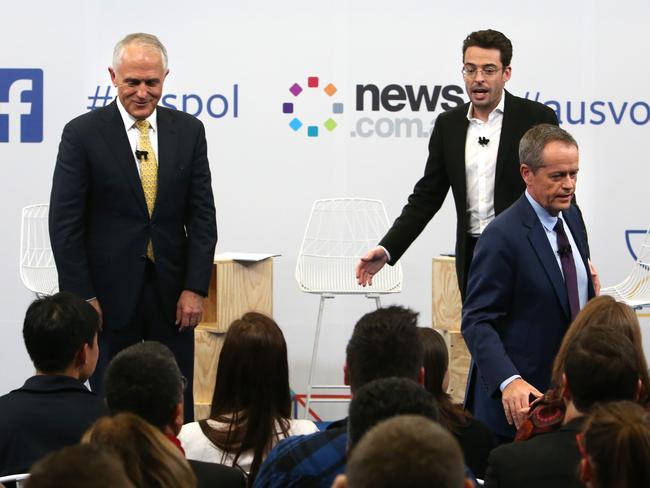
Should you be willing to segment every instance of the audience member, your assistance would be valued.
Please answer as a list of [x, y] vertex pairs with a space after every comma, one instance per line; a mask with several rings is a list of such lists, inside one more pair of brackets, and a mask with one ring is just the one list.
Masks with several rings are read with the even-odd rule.
[[98, 418], [107, 413], [103, 400], [93, 394], [83, 384], [95, 370], [98, 354], [97, 335], [99, 328], [99, 318], [94, 308], [82, 299], [69, 293], [61, 292], [52, 296], [39, 298], [29, 306], [24, 320], [23, 335], [27, 351], [36, 369], [36, 375], [28, 379], [22, 387], [0, 397], [0, 475], [28, 472], [32, 464], [51, 452], [78, 442], [86, 429]]
[[[184, 392], [185, 382], [174, 356], [168, 347], [157, 342], [148, 341], [133, 345], [123, 350], [115, 356], [107, 368], [105, 381], [106, 401], [112, 414], [127, 412], [136, 414], [157, 428], [182, 451], [181, 444], [177, 436], [181, 428], [184, 416]], [[244, 476], [240, 470], [214, 463], [206, 463], [189, 459], [189, 463], [197, 478], [199, 488], [206, 488], [217, 485], [222, 488], [242, 488], [246, 485]]]
[[119, 457], [111, 450], [98, 446], [86, 444], [67, 446], [59, 451], [51, 453], [34, 465], [29, 478], [25, 482], [25, 488], [58, 488], [62, 487], [71, 488], [136, 488], [129, 478]]
[[374, 380], [364, 385], [356, 391], [349, 408], [348, 429], [348, 453], [353, 451], [355, 446], [370, 429], [383, 420], [399, 415], [419, 415], [437, 422], [439, 418], [439, 409], [434, 397], [421, 385], [410, 379], [393, 377]]
[[332, 488], [389, 488], [398, 487], [421, 488], [472, 488], [473, 482], [464, 476], [463, 455], [457, 442], [446, 429], [429, 419], [415, 415], [400, 415], [381, 422], [372, 428], [360, 441], [351, 453], [345, 474], [337, 477]]
[[583, 432], [578, 438], [582, 456], [581, 465], [581, 477], [588, 488], [633, 488], [650, 486], [650, 414], [639, 405], [631, 402], [622, 401], [604, 404], [596, 407], [586, 420]]
[[464, 410], [462, 406], [452, 403], [451, 397], [447, 392], [449, 381], [449, 374], [448, 370], [449, 360], [447, 347], [444, 339], [438, 332], [431, 328], [419, 328], [418, 330], [423, 349], [424, 385], [428, 391], [432, 393], [437, 402], [440, 413], [439, 422], [452, 433], [460, 445], [463, 452], [466, 465], [478, 478], [484, 478], [488, 456], [494, 445], [492, 434], [487, 426], [482, 422], [472, 417], [470, 413]]
[[226, 335], [219, 359], [216, 382], [209, 419], [184, 425], [179, 436], [188, 458], [204, 461], [218, 462], [238, 467], [249, 475], [249, 485], [254, 480], [265, 456], [279, 440], [292, 435], [313, 433], [318, 430], [312, 421], [291, 419], [291, 402], [286, 343], [281, 330], [271, 318], [257, 312], [250, 312], [232, 323]]
[[161, 432], [148, 422], [136, 415], [129, 413], [122, 413], [111, 417], [104, 417], [98, 420], [83, 436], [82, 443], [110, 447], [119, 455], [129, 478], [139, 488], [192, 488], [197, 486], [196, 478], [192, 470], [179, 449], [169, 442]]
[[643, 406], [648, 405], [650, 389], [650, 380], [648, 374], [648, 367], [643, 349], [640, 326], [635, 312], [628, 306], [622, 302], [618, 302], [610, 296], [604, 295], [590, 300], [577, 316], [567, 331], [553, 364], [551, 388], [541, 397], [534, 402], [526, 420], [517, 432], [515, 440], [525, 440], [537, 434], [556, 430], [562, 425], [564, 417], [564, 403], [561, 397], [562, 378], [568, 347], [572, 342], [573, 337], [586, 328], [594, 324], [609, 324], [621, 331], [631, 340], [634, 346], [638, 372], [642, 385], [637, 401]]
[[[360, 387], [375, 379], [393, 377], [407, 378], [415, 381], [422, 380], [421, 346], [417, 331], [417, 313], [402, 307], [392, 306], [366, 314], [357, 322], [346, 350], [346, 363], [344, 369], [345, 382], [350, 385], [353, 398]], [[309, 486], [330, 488], [334, 478], [345, 471], [348, 434], [347, 419], [343, 419], [331, 424], [327, 430], [310, 435], [290, 438], [279, 443], [271, 452], [265, 461], [255, 481], [255, 487], [268, 487]]]
[[552, 486], [556, 488], [583, 486], [578, 476], [578, 468], [580, 457], [576, 437], [583, 424], [584, 417], [596, 403], [603, 402], [633, 399], [638, 391], [639, 380], [634, 345], [616, 326], [593, 324], [571, 338], [567, 347], [562, 385], [562, 394], [566, 407], [563, 426], [559, 430], [534, 437], [530, 440], [503, 445], [493, 450], [490, 456], [485, 482], [485, 486], [505, 488], [524, 486], [528, 488]]

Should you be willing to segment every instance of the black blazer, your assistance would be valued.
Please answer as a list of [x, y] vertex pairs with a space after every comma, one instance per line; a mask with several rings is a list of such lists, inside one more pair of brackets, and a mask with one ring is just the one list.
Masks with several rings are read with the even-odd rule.
[[22, 387], [0, 397], [0, 476], [28, 472], [32, 464], [51, 452], [79, 442], [84, 432], [100, 417], [109, 414], [104, 401], [91, 392], [79, 381], [69, 376], [57, 375], [40, 375], [29, 378]]
[[568, 423], [557, 431], [538, 435], [529, 440], [510, 443], [494, 449], [489, 457], [489, 463], [485, 480], [485, 488], [585, 488], [579, 477], [579, 468], [580, 456], [576, 440], [576, 436], [581, 429], [583, 418], [578, 418]]
[[[440, 114], [437, 119], [429, 142], [429, 154], [423, 177], [418, 181], [401, 214], [380, 242], [391, 254], [390, 264], [394, 264], [423, 230], [442, 205], [451, 186], [457, 215], [456, 240], [456, 266], [459, 283], [462, 289], [471, 257], [466, 255], [468, 226], [465, 163], [465, 146], [467, 129], [469, 125], [467, 115], [469, 102], [461, 106]], [[520, 139], [527, 130], [540, 123], [549, 123], [557, 125], [557, 117], [552, 109], [539, 103], [514, 96], [504, 90], [504, 112], [495, 173], [494, 207], [496, 216], [514, 203], [526, 188], [519, 172], [518, 146]]]
[[105, 326], [116, 329], [126, 326], [134, 310], [144, 279], [147, 242], [152, 240], [156, 262], [156, 269], [165, 313], [173, 320], [177, 301], [182, 290], [186, 289], [207, 295], [217, 237], [215, 213], [204, 128], [200, 120], [182, 112], [157, 106], [158, 142], [158, 190], [153, 216], [149, 217], [137, 167], [117, 105], [114, 101], [108, 106], [77, 117], [65, 126], [54, 171], [49, 220], [51, 242], [59, 276], [60, 289], [73, 292], [86, 299], [97, 297], [103, 309]]

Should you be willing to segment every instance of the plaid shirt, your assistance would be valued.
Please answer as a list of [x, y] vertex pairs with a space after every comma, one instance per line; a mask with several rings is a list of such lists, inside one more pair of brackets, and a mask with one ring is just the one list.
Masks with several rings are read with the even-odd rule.
[[347, 431], [347, 418], [333, 423], [324, 431], [308, 435], [290, 437], [277, 444], [268, 455], [261, 467], [254, 484], [254, 488], [307, 487], [317, 487], [330, 488], [336, 476], [345, 472], [346, 465]]

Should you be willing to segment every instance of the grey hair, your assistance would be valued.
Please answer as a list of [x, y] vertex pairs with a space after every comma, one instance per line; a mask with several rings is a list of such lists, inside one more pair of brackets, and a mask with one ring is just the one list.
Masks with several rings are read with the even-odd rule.
[[132, 33], [125, 37], [116, 44], [113, 52], [112, 67], [115, 71], [121, 62], [125, 47], [130, 44], [137, 44], [150, 46], [158, 50], [161, 54], [163, 64], [163, 68], [166, 72], [168, 65], [168, 58], [166, 49], [160, 40], [155, 35], [144, 33]]
[[547, 144], [551, 142], [558, 141], [573, 146], [578, 150], [578, 145], [574, 138], [565, 130], [555, 125], [549, 124], [540, 124], [533, 127], [526, 132], [520, 141], [519, 146], [519, 156], [520, 164], [526, 164], [534, 173], [544, 165], [542, 158], [543, 151]]

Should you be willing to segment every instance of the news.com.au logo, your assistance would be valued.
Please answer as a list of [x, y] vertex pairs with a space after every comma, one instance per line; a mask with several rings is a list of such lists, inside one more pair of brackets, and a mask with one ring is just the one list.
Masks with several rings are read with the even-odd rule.
[[[284, 102], [282, 105], [282, 113], [292, 117], [288, 124], [291, 129], [295, 132], [300, 132], [305, 125], [307, 137], [318, 137], [320, 126], [324, 127], [327, 131], [331, 132], [335, 130], [338, 125], [336, 121], [331, 117], [327, 117], [326, 120], [314, 121], [319, 115], [314, 115], [307, 121], [303, 122], [304, 118], [302, 120], [296, 113], [296, 102]], [[333, 83], [328, 83], [323, 87], [322, 91], [327, 97], [325, 100], [326, 104], [331, 106], [326, 108], [333, 114], [342, 114], [344, 111], [344, 104], [340, 102], [335, 102], [331, 101], [338, 90]], [[318, 76], [309, 76], [307, 79], [307, 93], [312, 92], [320, 87], [320, 80]], [[306, 90], [297, 82], [289, 87], [289, 92], [297, 99]]]
[[0, 142], [38, 143], [43, 141], [43, 71], [39, 69], [20, 69], [0, 68]]

